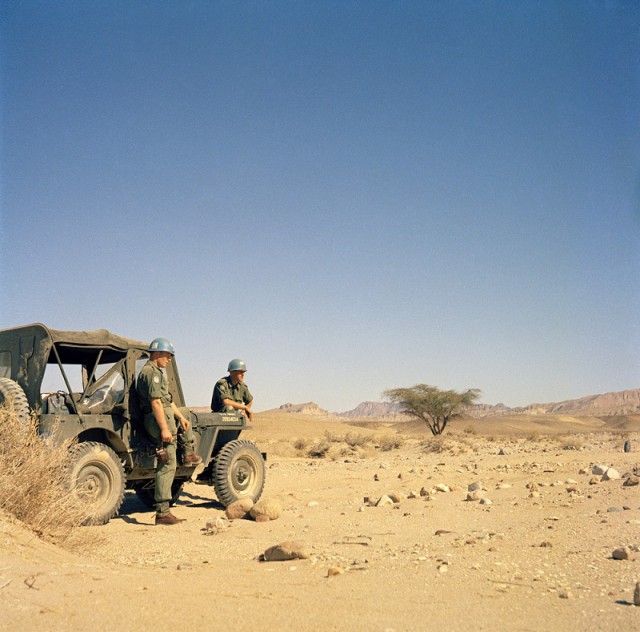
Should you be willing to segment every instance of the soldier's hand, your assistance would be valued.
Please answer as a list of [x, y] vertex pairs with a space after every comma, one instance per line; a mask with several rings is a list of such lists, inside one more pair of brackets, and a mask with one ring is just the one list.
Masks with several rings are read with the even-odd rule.
[[190, 423], [187, 419], [183, 417], [183, 418], [180, 419], [179, 422], [183, 430], [186, 431], [189, 429], [191, 424]]
[[161, 438], [164, 443], [172, 443], [173, 441], [173, 436], [171, 432], [168, 428], [163, 428], [161, 431]]

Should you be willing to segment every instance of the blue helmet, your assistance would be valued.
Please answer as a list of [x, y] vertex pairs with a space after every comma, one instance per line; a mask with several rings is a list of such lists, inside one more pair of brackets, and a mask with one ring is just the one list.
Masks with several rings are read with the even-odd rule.
[[240, 359], [234, 359], [229, 362], [227, 371], [228, 370], [229, 372], [234, 371], [247, 371], [246, 365], [244, 361]]
[[171, 355], [175, 355], [173, 344], [165, 338], [155, 338], [150, 344], [148, 351], [151, 352], [162, 352], [162, 351], [170, 353]]

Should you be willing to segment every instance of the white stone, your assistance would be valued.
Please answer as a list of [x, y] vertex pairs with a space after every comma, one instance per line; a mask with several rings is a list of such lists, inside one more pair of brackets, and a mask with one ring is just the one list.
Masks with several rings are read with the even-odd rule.
[[616, 480], [621, 478], [621, 477], [620, 473], [616, 470], [614, 468], [610, 467], [604, 473], [602, 477], [602, 480], [606, 481], [607, 480]]
[[383, 495], [376, 503], [376, 507], [392, 506], [394, 503], [392, 499], [388, 496], [387, 495]]

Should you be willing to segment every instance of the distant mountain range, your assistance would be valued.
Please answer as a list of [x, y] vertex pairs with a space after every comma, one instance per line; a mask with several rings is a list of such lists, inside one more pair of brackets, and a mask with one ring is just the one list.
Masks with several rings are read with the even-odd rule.
[[[467, 415], [478, 418], [520, 414], [536, 415], [551, 414], [561, 414], [575, 416], [585, 416], [604, 417], [635, 414], [640, 414], [640, 388], [618, 392], [587, 396], [579, 399], [540, 404], [536, 403], [521, 407], [510, 408], [501, 403], [493, 405], [487, 404], [480, 404], [468, 409]], [[285, 404], [279, 407], [278, 411], [321, 417], [397, 421], [408, 418], [401, 411], [397, 404], [367, 401], [360, 404], [351, 410], [338, 413], [331, 413], [312, 402], [301, 404]]]

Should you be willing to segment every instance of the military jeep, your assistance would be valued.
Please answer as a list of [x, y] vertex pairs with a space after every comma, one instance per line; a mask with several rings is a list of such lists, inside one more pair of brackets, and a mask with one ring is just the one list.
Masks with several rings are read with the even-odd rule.
[[[0, 331], [0, 401], [12, 405], [17, 414], [26, 421], [34, 414], [40, 435], [53, 433], [62, 440], [72, 439], [68, 482], [92, 510], [86, 521], [93, 524], [106, 523], [117, 514], [123, 502], [126, 488], [134, 491], [147, 507], [153, 507], [156, 459], [155, 444], [144, 428], [135, 388], [137, 374], [148, 359], [148, 344], [114, 335], [105, 329], [79, 332], [49, 329], [40, 323]], [[244, 413], [205, 413], [188, 411], [196, 442], [196, 452], [204, 461], [194, 482], [214, 486], [219, 501], [226, 506], [238, 499], [249, 497], [256, 501], [261, 495], [265, 480], [264, 456], [252, 442], [239, 439], [240, 433], [249, 427]], [[175, 360], [166, 368], [169, 390], [178, 408], [186, 406]], [[185, 482], [193, 479], [195, 468], [182, 466], [179, 453], [172, 502], [177, 501]], [[56, 388], [50, 388], [52, 379], [57, 380]]]

